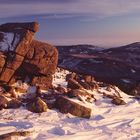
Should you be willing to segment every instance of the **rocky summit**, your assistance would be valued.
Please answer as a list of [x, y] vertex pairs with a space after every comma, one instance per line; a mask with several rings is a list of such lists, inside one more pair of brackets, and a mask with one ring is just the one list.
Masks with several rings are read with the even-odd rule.
[[39, 30], [39, 24], [36, 22], [32, 22], [28, 23], [9, 23], [0, 25], [0, 76], [0, 80], [1, 84], [4, 84], [11, 85], [17, 81], [18, 80], [25, 81], [25, 80], [29, 82], [30, 84], [38, 86], [42, 88], [43, 89], [47, 89], [51, 87], [52, 81], [52, 76], [55, 72], [56, 66], [57, 68], [58, 54], [56, 48], [49, 44], [35, 40], [34, 41], [34, 37], [35, 33]]

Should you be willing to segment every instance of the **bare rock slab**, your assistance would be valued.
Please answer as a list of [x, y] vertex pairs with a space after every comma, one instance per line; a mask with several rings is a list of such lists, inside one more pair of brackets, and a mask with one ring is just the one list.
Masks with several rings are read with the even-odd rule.
[[61, 96], [57, 98], [56, 103], [56, 108], [62, 113], [69, 113], [75, 116], [81, 117], [84, 118], [90, 118], [91, 114], [91, 109], [78, 103], [73, 101], [66, 97], [62, 96]]

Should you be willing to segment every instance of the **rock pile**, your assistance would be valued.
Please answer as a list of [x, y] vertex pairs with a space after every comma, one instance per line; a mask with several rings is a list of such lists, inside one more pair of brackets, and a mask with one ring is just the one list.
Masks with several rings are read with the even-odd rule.
[[66, 81], [68, 81], [68, 88], [75, 89], [84, 89], [91, 90], [98, 89], [98, 84], [94, 79], [92, 76], [88, 75], [82, 75], [74, 73], [70, 73], [72, 74], [68, 74], [66, 77]]
[[[52, 87], [52, 77], [55, 72], [57, 65], [58, 57], [58, 53], [56, 48], [49, 44], [35, 40], [34, 41], [34, 37], [35, 33], [39, 30], [39, 24], [36, 22], [31, 22], [29, 23], [9, 23], [0, 25], [0, 109], [7, 108], [17, 108], [21, 106], [26, 101], [21, 98], [21, 93], [27, 93], [27, 96], [25, 96], [28, 109], [34, 112], [42, 112], [47, 111], [47, 107], [46, 103], [42, 102], [44, 101], [38, 97], [37, 93], [37, 89], [43, 89], [47, 90]], [[25, 81], [28, 85], [28, 86], [23, 84]], [[18, 95], [16, 95], [15, 92], [20, 94]], [[31, 90], [30, 88], [31, 85]]]

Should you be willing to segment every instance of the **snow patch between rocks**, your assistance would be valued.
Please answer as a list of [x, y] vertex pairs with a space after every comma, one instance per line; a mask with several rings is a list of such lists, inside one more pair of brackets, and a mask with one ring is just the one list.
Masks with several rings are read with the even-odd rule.
[[14, 33], [8, 33], [0, 32], [3, 36], [3, 38], [1, 42], [0, 43], [0, 51], [5, 52], [10, 51], [14, 51], [17, 45], [20, 40], [20, 35], [18, 34], [16, 34], [14, 42], [13, 41], [14, 37]]

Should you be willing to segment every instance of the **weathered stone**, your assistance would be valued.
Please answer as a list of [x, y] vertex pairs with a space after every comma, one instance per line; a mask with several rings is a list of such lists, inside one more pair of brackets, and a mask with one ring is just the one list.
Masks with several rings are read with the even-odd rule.
[[76, 89], [74, 90], [72, 90], [67, 93], [68, 96], [72, 98], [74, 97], [81, 96], [88, 96], [92, 98], [93, 98], [93, 95], [84, 90]]
[[114, 97], [112, 101], [113, 104], [118, 105], [125, 105], [127, 103], [125, 101], [120, 98], [116, 97]]
[[75, 79], [76, 77], [76, 73], [72, 72], [74, 73], [68, 74], [66, 76], [66, 81], [69, 81], [71, 79]]
[[50, 88], [52, 85], [52, 76], [55, 72], [57, 66], [58, 58], [58, 52], [55, 47], [49, 44], [34, 40], [33, 39], [34, 33], [39, 30], [38, 29], [39, 27], [38, 23], [34, 22], [29, 22], [31, 23], [26, 22], [28, 23], [9, 23], [1, 25], [0, 26], [0, 77], [0, 81], [7, 84], [11, 85], [17, 81], [18, 80], [20, 80], [25, 81], [26, 77], [29, 77], [29, 80], [30, 84], [36, 85], [42, 87], [40, 88], [46, 89]]
[[26, 22], [24, 23], [10, 23], [2, 24], [0, 27], [0, 31], [6, 32], [10, 32], [14, 29], [21, 28], [25, 28], [23, 29], [29, 30], [33, 32], [37, 32], [39, 29], [39, 24], [36, 22]]
[[106, 88], [107, 91], [111, 92], [111, 88], [112, 87], [108, 86]]
[[99, 86], [98, 85], [96, 82], [86, 82], [82, 80], [77, 80], [78, 83], [84, 88], [88, 90], [98, 89]]
[[15, 136], [21, 136], [19, 137], [23, 136], [24, 137], [29, 135], [31, 133], [28, 131], [20, 131], [18, 132], [17, 130], [16, 132], [12, 132], [1, 135], [0, 136], [0, 140], [12, 140], [12, 137]]
[[[52, 46], [46, 43], [41, 42], [34, 40], [31, 44], [28, 52], [22, 65], [19, 69], [17, 73], [16, 72], [15, 77], [21, 77], [22, 80], [23, 78], [23, 76], [28, 75], [31, 79], [31, 83], [34, 85], [36, 85], [43, 89], [47, 89], [51, 87], [52, 85], [52, 76], [55, 72], [57, 66], [58, 58], [58, 53], [55, 47]], [[15, 78], [11, 79], [12, 81], [16, 81], [13, 79]], [[23, 75], [22, 77], [22, 73], [24, 73]], [[12, 83], [14, 82], [10, 82]]]
[[2, 70], [6, 62], [6, 57], [1, 51], [0, 54], [0, 72], [2, 72]]
[[77, 103], [71, 100], [66, 97], [62, 96], [61, 96], [57, 98], [56, 103], [56, 108], [59, 109], [60, 112], [63, 113], [71, 113], [72, 115], [84, 118], [90, 118], [91, 114], [91, 109], [87, 107]]
[[47, 110], [48, 108], [46, 103], [39, 97], [35, 98], [34, 100], [27, 104], [27, 109], [32, 112], [38, 113], [47, 112]]
[[6, 91], [3, 86], [3, 85], [0, 85], [0, 94], [6, 93], [4, 92]]
[[42, 89], [47, 90], [52, 87], [52, 81], [53, 77], [50, 75], [48, 76], [35, 76], [32, 81], [32, 84], [41, 88]]
[[64, 94], [67, 93], [67, 89], [63, 87], [60, 85], [58, 87], [54, 87], [56, 88], [54, 89], [60, 93]]
[[21, 101], [20, 101], [16, 99], [13, 99], [9, 101], [7, 105], [7, 108], [18, 108], [22, 105]]
[[8, 83], [13, 76], [15, 72], [20, 66], [23, 63], [24, 57], [27, 53], [29, 50], [29, 48], [33, 38], [34, 32], [37, 31], [38, 25], [37, 23], [11, 23], [7, 24], [4, 24], [0, 26], [1, 35], [1, 39], [0, 41], [1, 45], [0, 49], [1, 53], [4, 53], [0, 57], [3, 58], [0, 65], [1, 69], [0, 78], [1, 81]]
[[83, 88], [77, 81], [73, 79], [69, 79], [67, 87], [73, 89], [83, 89]]
[[15, 71], [14, 70], [9, 68], [5, 68], [3, 72], [1, 73], [0, 80], [1, 81], [6, 83], [9, 82], [10, 79], [13, 75]]
[[[33, 72], [37, 74], [41, 74], [49, 76], [47, 75], [51, 74], [50, 75], [54, 74], [57, 66], [58, 58], [58, 53], [56, 49], [56, 48], [49, 44], [34, 40], [33, 40], [31, 44], [30, 49], [26, 56], [23, 66], [26, 69], [24, 70], [30, 71], [30, 70], [32, 67], [36, 69]], [[29, 64], [31, 68], [29, 70], [27, 66], [27, 65]]]
[[92, 89], [90, 85], [88, 85], [90, 84], [85, 82], [79, 81], [78, 82], [79, 84], [85, 88], [85, 89], [90, 90]]
[[0, 110], [7, 107], [8, 101], [9, 100], [5, 99], [7, 98], [1, 95], [0, 96]]
[[89, 83], [93, 81], [93, 80], [92, 76], [88, 75], [84, 75], [83, 77], [84, 77], [85, 82]]
[[138, 84], [131, 90], [130, 94], [134, 96], [140, 96], [140, 84]]
[[[74, 89], [76, 90], [70, 90], [66, 95], [71, 98], [76, 98], [81, 101], [86, 102], [84, 101], [92, 103], [93, 101], [97, 101], [96, 100], [93, 94], [91, 94], [84, 90]], [[82, 98], [81, 99], [81, 97], [82, 97]]]

